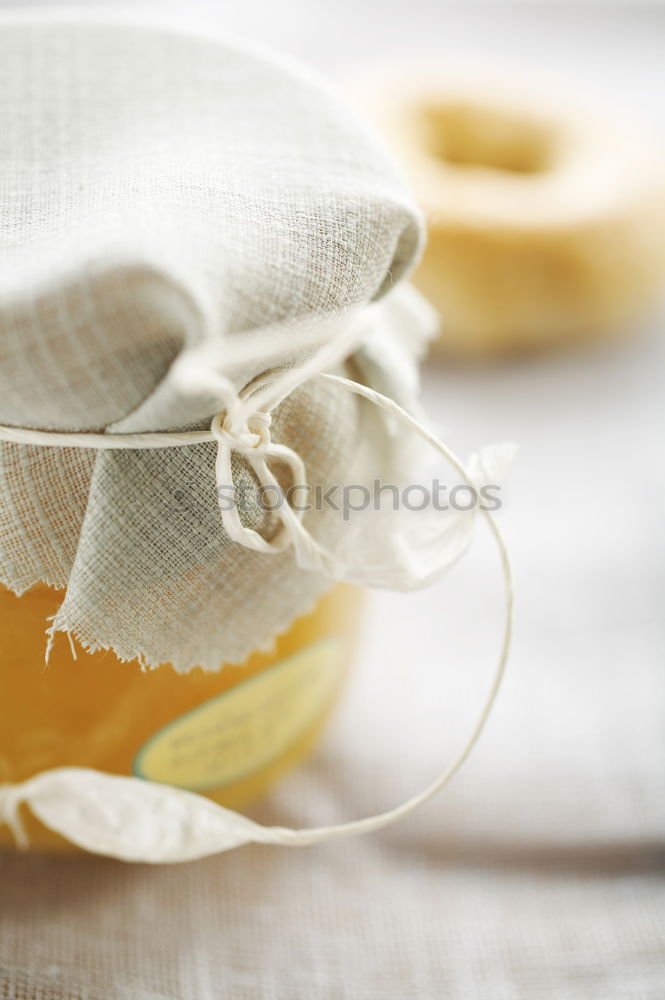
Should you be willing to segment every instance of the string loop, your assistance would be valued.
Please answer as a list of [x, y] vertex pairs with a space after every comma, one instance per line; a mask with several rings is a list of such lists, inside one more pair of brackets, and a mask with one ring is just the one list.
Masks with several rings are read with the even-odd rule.
[[[501, 685], [506, 666], [512, 631], [513, 600], [512, 577], [507, 548], [492, 514], [481, 508], [499, 554], [505, 592], [505, 618], [498, 661], [491, 683], [469, 737], [452, 762], [426, 788], [398, 806], [383, 813], [335, 826], [306, 829], [266, 828], [201, 797], [177, 788], [80, 768], [61, 768], [35, 775], [22, 784], [0, 787], [0, 821], [11, 825], [18, 843], [25, 845], [25, 836], [18, 818], [18, 803], [27, 802], [43, 823], [88, 850], [136, 861], [189, 860], [252, 842], [295, 846], [380, 829], [411, 813], [445, 786], [459, 770], [481, 735]], [[217, 443], [215, 471], [218, 490], [224, 485], [234, 490], [232, 452], [242, 453], [262, 488], [281, 488], [269, 464], [272, 459], [288, 466], [294, 485], [307, 488], [304, 464], [295, 451], [271, 440], [271, 411], [285, 396], [285, 383], [262, 386], [257, 394], [236, 395], [220, 375], [219, 389], [226, 410], [213, 418], [208, 432], [172, 432], [149, 434], [69, 434], [0, 427], [0, 440], [60, 447], [95, 448], [144, 448], [193, 445], [213, 440]], [[302, 512], [283, 502], [277, 511], [282, 528], [271, 541], [241, 522], [236, 503], [220, 505], [222, 521], [232, 539], [256, 551], [274, 554], [292, 545], [298, 565], [334, 574], [339, 565], [334, 555], [321, 547], [302, 523]], [[467, 485], [474, 487], [473, 478], [459, 458], [421, 422], [390, 398], [366, 386], [315, 368], [311, 360], [296, 377], [289, 371], [288, 392], [312, 375], [327, 379], [370, 401], [416, 433], [454, 467]], [[150, 842], [135, 843], [128, 827], [148, 797], [153, 825]], [[166, 849], [161, 821], [174, 828], [173, 817], [180, 810], [183, 843]], [[147, 820], [141, 827], [147, 837]]]

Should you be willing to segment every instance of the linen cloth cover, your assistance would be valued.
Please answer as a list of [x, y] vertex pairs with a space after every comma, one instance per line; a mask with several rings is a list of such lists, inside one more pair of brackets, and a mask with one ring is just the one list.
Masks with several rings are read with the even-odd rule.
[[[238, 391], [266, 369], [297, 365], [356, 308], [383, 298], [410, 268], [420, 243], [420, 222], [400, 177], [378, 143], [335, 96], [305, 72], [239, 43], [147, 26], [71, 16], [0, 20], [0, 423], [49, 430], [130, 432], [206, 428], [220, 404], [209, 391], [187, 396], [171, 377], [174, 363], [186, 351], [207, 344]], [[39, 581], [67, 590], [53, 629], [72, 633], [88, 647], [112, 648], [121, 658], [139, 657], [150, 666], [169, 661], [179, 670], [241, 661], [311, 607], [330, 581], [297, 568], [290, 550], [268, 557], [232, 542], [222, 527], [215, 491], [213, 442], [193, 447], [119, 452], [0, 443], [0, 580], [20, 594]], [[361, 482], [391, 466], [392, 440], [372, 406], [331, 385], [308, 382], [274, 412], [273, 438], [301, 454], [311, 483]], [[405, 398], [413, 380], [408, 349], [401, 344], [398, 367], [358, 351], [351, 373]], [[307, 527], [330, 545], [343, 527], [338, 517], [312, 513]], [[236, 482], [250, 494], [257, 487], [243, 459], [233, 457]], [[270, 515], [254, 511], [252, 525], [269, 537], [276, 527]], [[391, 300], [386, 296], [386, 352], [389, 356]]]

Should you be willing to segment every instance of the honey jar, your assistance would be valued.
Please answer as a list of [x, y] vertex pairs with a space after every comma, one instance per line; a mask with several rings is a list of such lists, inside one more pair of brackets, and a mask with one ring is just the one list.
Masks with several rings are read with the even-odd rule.
[[[240, 806], [257, 796], [310, 749], [334, 702], [351, 655], [358, 623], [360, 590], [339, 584], [322, 597], [312, 612], [296, 620], [269, 652], [255, 652], [242, 665], [225, 665], [215, 673], [198, 668], [179, 674], [169, 664], [143, 671], [137, 662], [122, 663], [111, 651], [86, 652], [58, 636], [45, 665], [46, 624], [62, 599], [62, 593], [41, 585], [18, 597], [6, 589], [0, 590], [0, 782], [18, 782], [46, 769], [74, 765], [171, 784], [204, 794], [229, 807]], [[52, 850], [73, 849], [69, 843], [39, 823], [25, 808], [22, 813], [31, 848]], [[9, 828], [1, 827], [0, 845], [14, 844]]]
[[358, 585], [410, 589], [459, 556], [459, 546], [429, 543], [414, 551], [404, 525], [376, 516], [369, 484], [409, 480], [419, 357], [433, 328], [431, 310], [404, 282], [422, 251], [423, 221], [394, 162], [327, 84], [278, 55], [214, 33], [112, 18], [56, 16], [42, 21], [0, 17], [0, 108], [8, 113], [10, 137], [0, 148], [11, 183], [3, 195], [3, 295], [0, 304], [0, 579], [0, 724], [0, 843], [53, 849], [71, 843], [102, 855], [149, 863], [189, 860], [252, 842], [311, 842], [327, 833], [266, 828], [235, 812], [308, 750], [333, 703], [349, 659], [358, 613]]

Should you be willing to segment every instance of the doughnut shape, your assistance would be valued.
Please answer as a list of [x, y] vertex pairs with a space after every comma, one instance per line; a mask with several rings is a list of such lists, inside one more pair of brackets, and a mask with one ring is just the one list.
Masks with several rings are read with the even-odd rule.
[[442, 314], [441, 350], [462, 355], [502, 354], [608, 334], [628, 326], [657, 298], [665, 271], [665, 172], [657, 145], [631, 123], [598, 113], [586, 113], [544, 95], [526, 97], [528, 80], [518, 88], [438, 79], [420, 83], [385, 85], [366, 102], [370, 115], [403, 163], [427, 220], [429, 242], [413, 281]]

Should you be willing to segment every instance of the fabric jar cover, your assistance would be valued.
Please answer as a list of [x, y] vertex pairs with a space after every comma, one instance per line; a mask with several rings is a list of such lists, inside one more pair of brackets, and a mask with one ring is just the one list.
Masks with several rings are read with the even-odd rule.
[[[267, 369], [297, 366], [355, 308], [385, 300], [377, 314], [383, 350], [358, 350], [344, 368], [406, 403], [412, 395], [418, 334], [408, 343], [390, 317], [400, 307], [392, 288], [410, 270], [421, 244], [421, 223], [399, 174], [377, 141], [325, 85], [281, 59], [237, 42], [123, 19], [41, 14], [4, 16], [0, 22], [0, 424], [46, 430], [137, 432], [206, 428], [220, 403], [207, 391], [185, 394], [171, 373], [184, 352], [209, 347], [238, 391]], [[88, 648], [110, 648], [122, 659], [140, 658], [149, 667], [170, 661], [178, 671], [242, 661], [257, 646], [266, 647], [330, 585], [324, 575], [298, 569], [290, 550], [268, 557], [232, 542], [222, 527], [215, 494], [213, 442], [190, 448], [114, 451], [40, 447], [2, 442], [0, 446], [0, 580], [19, 594], [40, 581], [66, 590], [53, 630], [70, 632]], [[400, 449], [388, 421], [368, 403], [332, 384], [312, 380], [292, 393], [274, 412], [274, 436], [302, 456], [311, 483], [359, 482], [388, 470]], [[343, 523], [321, 511], [307, 516], [310, 532], [333, 546]], [[234, 456], [234, 477], [250, 494], [256, 485], [242, 457]], [[272, 516], [261, 511], [253, 526], [270, 537]]]

